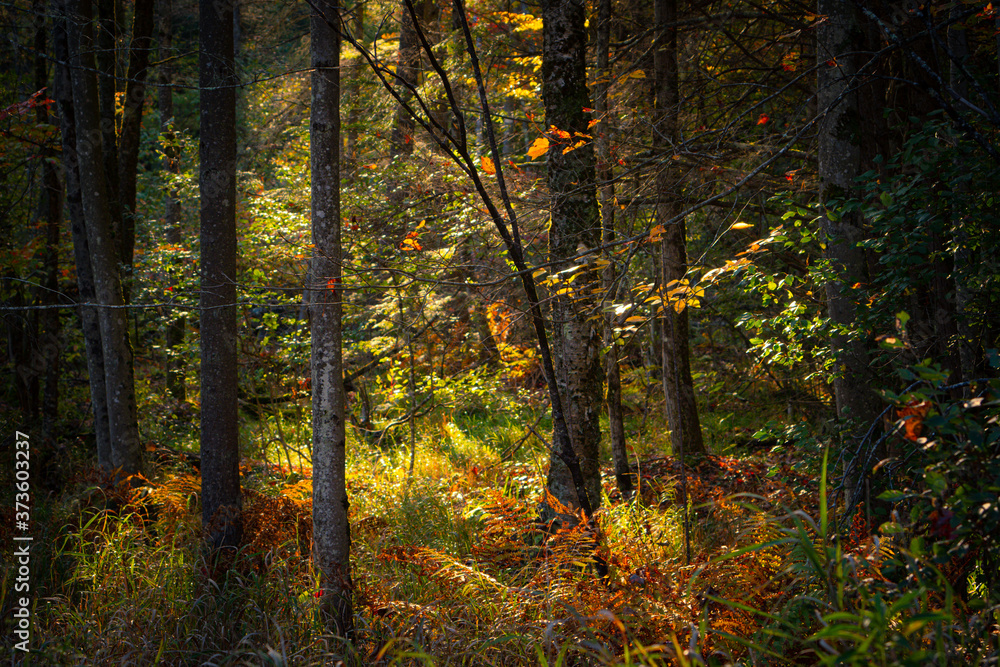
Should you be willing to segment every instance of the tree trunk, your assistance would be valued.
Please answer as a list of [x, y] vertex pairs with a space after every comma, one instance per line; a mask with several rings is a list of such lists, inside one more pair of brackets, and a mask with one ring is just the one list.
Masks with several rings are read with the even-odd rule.
[[[176, 146], [173, 130], [173, 68], [169, 60], [172, 56], [172, 11], [171, 0], [161, 0], [159, 32], [160, 86], [158, 92], [158, 104], [161, 122], [161, 130], [165, 143], [162, 166], [169, 179], [180, 175], [180, 152]], [[186, 394], [184, 364], [180, 349], [184, 342], [187, 319], [182, 312], [169, 312], [165, 338], [167, 357], [166, 383], [169, 394], [177, 401], [186, 401]], [[164, 193], [164, 223], [167, 243], [180, 246], [183, 241], [180, 226], [181, 205], [175, 188], [169, 186]], [[178, 266], [171, 266], [169, 280], [172, 287], [178, 284], [175, 274]]]
[[232, 4], [200, 0], [200, 48], [199, 71], [200, 103], [200, 152], [201, 300], [200, 307], [201, 357], [201, 434], [203, 523], [210, 545], [214, 548], [239, 546], [242, 534], [242, 503], [239, 474], [236, 278], [237, 240], [235, 217], [236, 201], [236, 107]]
[[[817, 106], [822, 118], [819, 126], [818, 171], [821, 202], [825, 204], [833, 199], [857, 197], [853, 180], [860, 174], [861, 163], [859, 98], [856, 89], [856, 55], [861, 31], [853, 5], [845, 0], [818, 0], [818, 12], [827, 17], [816, 27], [818, 76]], [[830, 262], [834, 277], [826, 286], [829, 317], [838, 328], [851, 329], [855, 320], [855, 302], [848, 293], [851, 285], [867, 282], [864, 252], [857, 246], [864, 233], [864, 219], [856, 212], [839, 211], [824, 207], [821, 224], [826, 240], [826, 258]], [[838, 416], [866, 426], [877, 415], [877, 399], [871, 388], [867, 351], [863, 340], [845, 333], [836, 333], [831, 342], [836, 363], [833, 380]], [[856, 471], [847, 481], [848, 488], [858, 488], [859, 475]], [[856, 498], [848, 494], [848, 507], [853, 506]]]
[[656, 175], [658, 196], [657, 220], [664, 228], [661, 244], [661, 291], [663, 295], [662, 342], [662, 378], [668, 424], [671, 434], [672, 451], [675, 456], [705, 453], [690, 367], [688, 312], [686, 308], [677, 309], [667, 296], [668, 291], [677, 288], [687, 275], [686, 227], [684, 218], [671, 222], [682, 210], [681, 198], [672, 195], [679, 194], [680, 176], [672, 167], [670, 156], [678, 136], [679, 81], [675, 24], [677, 20], [677, 0], [655, 0], [655, 20], [658, 29], [654, 49], [654, 60], [656, 107], [656, 122], [653, 133], [653, 144], [663, 163]]
[[[618, 278], [610, 246], [615, 240], [615, 192], [611, 159], [611, 133], [608, 94], [612, 74], [609, 61], [610, 51], [611, 0], [600, 0], [597, 30], [597, 82], [594, 86], [595, 92], [595, 109], [601, 124], [594, 129], [600, 204], [603, 234], [604, 256], [610, 262], [604, 269], [602, 275], [602, 292], [605, 309], [615, 301], [616, 289]], [[611, 447], [617, 485], [623, 497], [630, 497], [634, 489], [629, 465], [621, 402], [621, 388], [618, 345], [613, 332], [613, 316], [606, 312], [604, 316], [604, 329], [605, 365], [607, 377], [607, 388], [606, 399], [608, 412]]]
[[[557, 296], [552, 305], [554, 348], [559, 351], [556, 368], [558, 391], [565, 399], [564, 409], [571, 442], [578, 458], [585, 490], [594, 510], [600, 505], [601, 489], [599, 461], [601, 393], [604, 378], [600, 358], [602, 339], [597, 318], [591, 317], [600, 304], [591, 292], [597, 281], [596, 272], [584, 270], [572, 285], [573, 293]], [[545, 105], [546, 125], [567, 132], [589, 133], [590, 102], [585, 73], [586, 41], [583, 5], [572, 0], [546, 0], [543, 4], [543, 98]], [[553, 274], [570, 266], [568, 259], [585, 250], [598, 248], [601, 242], [601, 225], [596, 196], [594, 148], [590, 142], [566, 153], [554, 136], [547, 163], [550, 201], [549, 253]], [[561, 456], [553, 451], [547, 483], [548, 490], [564, 505], [573, 508], [582, 507], [571, 472]]]
[[112, 233], [111, 205], [103, 167], [106, 163], [102, 151], [102, 134], [97, 85], [95, 77], [94, 47], [91, 0], [70, 2], [71, 9], [75, 7], [74, 20], [69, 20], [74, 115], [76, 126], [76, 153], [86, 232], [100, 325], [109, 424], [110, 450], [110, 466], [127, 474], [141, 473], [143, 454], [138, 432], [133, 372], [133, 360], [118, 264], [119, 257]]
[[55, 3], [56, 18], [53, 28], [53, 41], [57, 65], [54, 86], [60, 118], [62, 141], [62, 162], [66, 193], [66, 210], [70, 220], [80, 304], [79, 314], [84, 342], [99, 466], [109, 470], [112, 466], [110, 427], [107, 406], [107, 395], [101, 334], [98, 312], [95, 306], [96, 296], [81, 193], [76, 143], [76, 131], [70, 72], [68, 33], [67, 19], [67, 1], [59, 0]]
[[130, 275], [133, 262], [135, 237], [136, 182], [143, 106], [146, 93], [146, 81], [154, 20], [154, 0], [135, 0], [133, 22], [119, 143], [118, 164], [119, 186], [119, 199], [122, 210], [122, 262]]
[[340, 24], [335, 3], [319, 0], [311, 20], [312, 90], [310, 149], [312, 212], [312, 232], [314, 247], [311, 293], [313, 468], [313, 518], [314, 562], [320, 571], [323, 613], [329, 629], [339, 636], [349, 638], [353, 632], [353, 613], [350, 556], [350, 533], [346, 479], [345, 391], [342, 358], [342, 267], [339, 154], [340, 150]]

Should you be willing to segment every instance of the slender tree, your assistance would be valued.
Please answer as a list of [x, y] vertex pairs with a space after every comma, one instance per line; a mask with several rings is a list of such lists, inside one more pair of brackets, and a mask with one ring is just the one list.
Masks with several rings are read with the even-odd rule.
[[[598, 303], [590, 292], [597, 286], [595, 272], [586, 271], [573, 282], [573, 292], [557, 296], [552, 305], [552, 323], [559, 393], [565, 398], [566, 421], [579, 463], [586, 491], [594, 509], [600, 504], [601, 491], [599, 461], [601, 393], [604, 378], [600, 360], [602, 338], [598, 318], [592, 317]], [[542, 96], [544, 101], [546, 126], [557, 128], [558, 133], [588, 133], [591, 107], [586, 77], [585, 3], [575, 0], [546, 0], [543, 4]], [[556, 144], [548, 153], [547, 176], [550, 199], [549, 255], [555, 272], [571, 266], [572, 257], [600, 247], [602, 230], [596, 195], [595, 157], [593, 145], [588, 142], [570, 151]], [[548, 490], [563, 504], [573, 508], [582, 507], [571, 472], [563, 458], [554, 451], [547, 480]]]
[[200, 0], [200, 33], [199, 83], [200, 93], [200, 158], [201, 292], [200, 315], [201, 350], [201, 434], [203, 523], [210, 545], [216, 548], [238, 546], [242, 535], [242, 503], [239, 474], [236, 278], [237, 259], [236, 208], [236, 82], [234, 72], [233, 15], [232, 3]]
[[118, 261], [119, 257], [112, 232], [112, 205], [102, 164], [106, 165], [102, 151], [102, 135], [96, 76], [91, 0], [80, 0], [69, 4], [74, 20], [68, 21], [76, 144], [76, 156], [87, 241], [100, 325], [107, 408], [109, 422], [110, 460], [101, 461], [105, 466], [131, 474], [142, 470], [142, 447], [139, 440], [133, 371], [133, 354], [130, 340]]
[[[656, 175], [658, 199], [657, 220], [664, 228], [661, 245], [661, 290], [665, 294], [679, 286], [688, 272], [685, 219], [678, 214], [684, 209], [679, 194], [679, 176], [671, 166], [670, 154], [679, 137], [678, 128], [679, 83], [676, 28], [677, 16], [677, 0], [656, 0], [654, 7], [657, 32], [654, 44], [654, 61], [656, 108], [656, 121], [653, 128], [653, 146], [663, 158]], [[662, 377], [668, 423], [674, 455], [705, 453], [690, 367], [688, 313], [686, 308], [678, 309], [665, 296], [663, 304], [662, 343]]]
[[827, 18], [817, 26], [817, 104], [820, 115], [818, 161], [820, 201], [824, 204], [821, 225], [826, 238], [826, 258], [830, 261], [834, 278], [825, 285], [830, 319], [843, 330], [832, 337], [832, 347], [837, 360], [834, 385], [838, 414], [844, 418], [866, 421], [873, 417], [876, 404], [871, 388], [867, 352], [863, 342], [844, 333], [855, 321], [856, 305], [847, 290], [850, 285], [867, 282], [864, 252], [858, 245], [864, 234], [864, 221], [859, 212], [836, 212], [824, 206], [832, 200], [857, 195], [854, 179], [860, 174], [861, 163], [859, 95], [856, 88], [858, 40], [862, 30], [853, 4], [844, 0], [819, 0], [818, 11]]
[[79, 315], [83, 336], [99, 465], [105, 468], [111, 468], [111, 444], [103, 350], [98, 310], [96, 306], [96, 291], [91, 263], [82, 198], [76, 142], [76, 128], [70, 65], [68, 27], [68, 0], [57, 0], [54, 6], [53, 42], [56, 61], [56, 71], [54, 79], [54, 92], [59, 112], [62, 143], [62, 161], [66, 208], [70, 222], [78, 292], [80, 302]]
[[323, 614], [331, 630], [341, 637], [350, 637], [353, 632], [353, 612], [346, 468], [345, 393], [342, 357], [342, 262], [340, 204], [340, 21], [335, 3], [316, 0], [311, 20], [312, 80], [312, 98], [310, 130], [311, 207], [314, 250], [310, 275], [310, 294], [313, 454], [313, 559], [320, 572]]
[[[602, 225], [603, 245], [608, 263], [602, 274], [602, 291], [606, 305], [614, 302], [619, 278], [611, 252], [616, 237], [615, 222], [615, 190], [611, 160], [611, 122], [608, 96], [612, 72], [610, 62], [611, 0], [600, 0], [597, 27], [597, 81], [594, 85], [596, 114], [601, 123], [595, 130], [598, 190]], [[624, 498], [632, 494], [633, 488], [628, 459], [621, 400], [621, 385], [618, 344], [614, 334], [613, 321], [610, 313], [605, 313], [604, 324], [605, 367], [607, 378], [606, 398], [612, 454], [617, 485]]]

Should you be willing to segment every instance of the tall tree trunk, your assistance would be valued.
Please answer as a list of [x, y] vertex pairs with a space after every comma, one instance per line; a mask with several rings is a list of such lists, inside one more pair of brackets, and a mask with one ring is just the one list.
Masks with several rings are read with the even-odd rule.
[[[119, 21], [122, 16], [118, 0], [96, 0], [98, 11], [98, 25], [96, 62], [98, 69], [98, 91], [102, 153], [112, 233], [116, 246], [118, 260], [124, 263], [124, 246], [119, 187], [118, 156], [118, 131], [116, 109], [116, 99], [122, 81], [118, 74], [118, 50], [121, 31]], [[127, 286], [123, 286], [127, 301]], [[123, 276], [124, 280], [128, 281], [128, 276]]]
[[319, 0], [311, 20], [312, 88], [310, 155], [312, 210], [312, 233], [314, 248], [311, 293], [313, 469], [313, 521], [314, 561], [320, 571], [323, 594], [322, 609], [330, 630], [345, 638], [353, 633], [353, 585], [351, 581], [349, 507], [346, 485], [345, 391], [342, 358], [342, 267], [339, 154], [340, 150], [340, 21], [335, 3]]
[[[173, 129], [174, 119], [172, 87], [173, 83], [173, 69], [170, 59], [172, 55], [172, 0], [161, 0], [159, 7], [160, 14], [159, 39], [160, 85], [158, 92], [158, 104], [161, 122], [161, 132], [165, 142], [162, 166], [169, 179], [180, 175], [180, 152], [176, 144]], [[180, 350], [184, 341], [187, 318], [180, 312], [168, 314], [165, 342], [167, 357], [166, 385], [171, 396], [178, 401], [186, 401], [186, 394], [184, 364]], [[164, 193], [164, 222], [167, 243], [178, 246], [183, 242], [180, 226], [181, 205], [175, 188], [169, 186]], [[177, 285], [175, 272], [179, 267], [171, 266], [169, 279], [172, 287]]]
[[142, 116], [146, 92], [146, 82], [154, 19], [154, 0], [135, 0], [131, 38], [119, 143], [118, 164], [119, 186], [119, 201], [122, 208], [122, 233], [121, 248], [123, 265], [130, 275], [133, 262], [135, 237], [136, 187]]
[[56, 0], [53, 33], [54, 50], [57, 64], [54, 85], [55, 97], [59, 111], [62, 142], [62, 163], [66, 192], [66, 210], [70, 220], [79, 299], [81, 304], [79, 314], [83, 336], [99, 465], [106, 469], [111, 469], [111, 444], [103, 354], [99, 317], [95, 306], [96, 294], [87, 239], [76, 148], [76, 131], [70, 72], [67, 21], [75, 18], [67, 19], [67, 0]]
[[142, 472], [142, 449], [138, 432], [133, 372], [133, 360], [118, 264], [119, 258], [112, 233], [111, 206], [103, 167], [102, 136], [97, 84], [95, 77], [94, 47], [91, 0], [80, 0], [69, 3], [79, 21], [69, 21], [74, 115], [76, 126], [76, 153], [86, 232], [100, 325], [109, 425], [111, 467], [129, 474]]
[[199, 70], [200, 104], [200, 198], [201, 292], [200, 315], [201, 349], [201, 456], [203, 523], [210, 544], [214, 549], [239, 546], [242, 535], [242, 503], [239, 474], [239, 462], [236, 280], [237, 257], [236, 208], [236, 106], [232, 4], [200, 0], [200, 47]]
[[661, 243], [661, 290], [663, 294], [662, 349], [662, 378], [668, 424], [671, 434], [672, 449], [675, 456], [705, 453], [690, 366], [688, 310], [684, 308], [679, 312], [665, 295], [678, 286], [687, 275], [686, 226], [684, 218], [671, 222], [683, 209], [679, 195], [680, 179], [669, 158], [678, 137], [679, 80], [675, 23], [677, 19], [677, 0], [655, 0], [656, 40], [654, 46], [654, 60], [656, 107], [656, 121], [653, 131], [653, 146], [662, 157], [662, 165], [656, 175], [658, 196], [657, 217], [664, 230]]
[[[854, 6], [845, 0], [818, 0], [818, 12], [827, 18], [816, 27], [818, 80], [817, 107], [822, 116], [819, 128], [818, 169], [821, 203], [827, 203], [832, 199], [857, 197], [854, 180], [860, 173], [861, 163], [859, 98], [856, 89], [856, 54], [861, 32]], [[851, 329], [855, 320], [855, 303], [848, 292], [851, 285], [867, 282], [864, 253], [857, 245], [864, 235], [864, 221], [860, 213], [830, 210], [824, 207], [821, 224], [826, 240], [826, 255], [835, 276], [826, 286], [829, 317], [838, 328]], [[865, 343], [859, 337], [837, 332], [830, 341], [837, 362], [833, 379], [838, 416], [866, 425], [876, 416], [877, 400], [872, 390]], [[854, 479], [847, 479], [847, 487], [857, 488], [860, 476], [855, 469]], [[849, 494], [847, 506], [853, 506], [855, 498]]]
[[[573, 282], [573, 293], [558, 296], [552, 304], [554, 347], [557, 351], [557, 381], [559, 394], [565, 398], [565, 415], [571, 441], [580, 465], [585, 490], [594, 509], [600, 505], [601, 493], [599, 460], [601, 393], [604, 378], [600, 360], [602, 337], [597, 318], [591, 317], [600, 304], [590, 291], [596, 286], [596, 272], [587, 271]], [[586, 79], [586, 41], [584, 5], [576, 0], [544, 0], [543, 5], [543, 96], [547, 125], [565, 132], [588, 133], [590, 99]], [[601, 224], [596, 196], [594, 148], [591, 142], [566, 153], [553, 136], [554, 144], [548, 152], [548, 181], [550, 200], [549, 254], [553, 273], [568, 268], [568, 259], [583, 251], [597, 249], [601, 242]], [[582, 507], [571, 472], [563, 458], [553, 451], [547, 483], [548, 491], [564, 505], [573, 508]]]
[[[614, 302], [618, 277], [616, 267], [613, 261], [611, 245], [615, 240], [615, 192], [611, 159], [611, 132], [608, 96], [611, 78], [610, 53], [611, 0], [600, 0], [597, 27], [597, 82], [594, 87], [596, 113], [601, 122], [595, 129], [595, 142], [600, 205], [605, 259], [609, 261], [602, 274], [602, 292], [605, 306]], [[612, 455], [617, 485], [624, 498], [633, 493], [633, 484], [630, 472], [622, 411], [620, 369], [618, 360], [619, 347], [614, 335], [612, 314], [604, 313], [604, 346], [606, 350], [605, 365], [607, 377], [607, 390], [606, 394]]]

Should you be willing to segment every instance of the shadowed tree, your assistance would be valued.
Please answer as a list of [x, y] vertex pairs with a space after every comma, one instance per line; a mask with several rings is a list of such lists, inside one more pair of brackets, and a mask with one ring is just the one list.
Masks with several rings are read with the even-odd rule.
[[[661, 244], [662, 279], [660, 288], [664, 294], [677, 287], [687, 274], [686, 229], [685, 218], [678, 216], [683, 207], [680, 195], [679, 175], [671, 166], [670, 154], [679, 137], [678, 128], [679, 83], [676, 34], [677, 0], [656, 0], [654, 8], [657, 33], [654, 44], [656, 119], [653, 129], [653, 144], [663, 163], [657, 173], [657, 220], [664, 228]], [[664, 297], [662, 333], [662, 377], [673, 455], [701, 454], [705, 451], [698, 415], [690, 364], [689, 343], [689, 321], [687, 308], [678, 310]]]
[[199, 85], [200, 91], [200, 200], [201, 290], [200, 313], [201, 354], [201, 454], [203, 525], [210, 547], [238, 547], [242, 534], [242, 503], [239, 474], [239, 457], [236, 280], [237, 260], [236, 209], [236, 82], [234, 70], [233, 12], [231, 3], [212, 0], [200, 0], [200, 31]]
[[102, 133], [96, 72], [93, 10], [91, 0], [70, 3], [69, 44], [76, 142], [76, 159], [89, 255], [100, 326], [109, 428], [109, 458], [101, 461], [103, 466], [130, 474], [142, 471], [142, 448], [139, 440], [133, 372], [133, 355], [119, 269], [119, 256], [113, 234], [112, 201], [102, 165], [106, 164], [102, 148]]

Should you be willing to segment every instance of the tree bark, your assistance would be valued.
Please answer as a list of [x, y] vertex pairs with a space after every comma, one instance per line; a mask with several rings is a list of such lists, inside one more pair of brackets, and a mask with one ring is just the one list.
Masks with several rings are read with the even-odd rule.
[[[818, 110], [823, 115], [819, 127], [818, 173], [820, 181], [820, 201], [826, 204], [832, 200], [856, 195], [854, 180], [860, 173], [861, 163], [859, 132], [862, 121], [858, 109], [858, 95], [851, 88], [856, 72], [855, 55], [857, 35], [860, 31], [853, 6], [844, 0], [819, 0], [818, 11], [828, 18], [817, 27]], [[821, 222], [827, 242], [826, 256], [837, 276], [826, 285], [829, 314], [834, 324], [849, 328], [855, 321], [855, 303], [846, 292], [849, 286], [867, 280], [864, 253], [857, 245], [864, 235], [864, 219], [856, 213], [844, 213], [825, 207]], [[843, 333], [833, 336], [833, 350], [837, 358], [837, 370], [834, 380], [837, 408], [841, 417], [865, 421], [871, 416], [874, 396], [870, 390], [867, 353], [862, 342]]]
[[[604, 378], [600, 358], [602, 339], [597, 318], [592, 317], [600, 303], [591, 293], [597, 282], [596, 272], [583, 270], [572, 285], [573, 292], [556, 296], [552, 306], [554, 348], [559, 351], [556, 368], [558, 391], [565, 399], [565, 415], [571, 441], [580, 465], [585, 490], [594, 510], [600, 505], [601, 489], [599, 461], [601, 393]], [[543, 4], [543, 95], [547, 126], [554, 126], [563, 132], [589, 134], [590, 101], [586, 78], [586, 41], [584, 5], [576, 0], [546, 0]], [[601, 242], [601, 226], [596, 194], [595, 160], [593, 144], [588, 142], [568, 153], [555, 137], [548, 153], [548, 183], [550, 195], [549, 255], [554, 273], [568, 268], [570, 258], [585, 250], [598, 248]], [[571, 472], [563, 458], [553, 451], [546, 487], [560, 502], [571, 508], [582, 507]]]
[[[605, 309], [616, 300], [618, 276], [611, 252], [611, 245], [616, 239], [613, 170], [611, 160], [611, 130], [608, 97], [611, 76], [610, 55], [611, 0], [600, 0], [597, 27], [597, 81], [594, 86], [596, 117], [602, 121], [594, 130], [600, 205], [605, 259], [609, 261], [602, 273], [602, 292]], [[608, 412], [611, 447], [617, 485], [623, 497], [630, 497], [633, 491], [633, 484], [630, 472], [622, 411], [620, 369], [618, 360], [619, 347], [614, 335], [613, 318], [609, 311], [604, 313], [604, 330], [605, 364], [607, 379], [606, 399]]]
[[69, 4], [75, 20], [69, 21], [74, 115], [76, 130], [76, 154], [86, 235], [95, 290], [102, 345], [110, 444], [110, 467], [128, 474], [142, 472], [143, 451], [139, 440], [133, 371], [133, 360], [118, 264], [119, 258], [112, 233], [111, 205], [103, 165], [101, 120], [95, 76], [94, 47], [91, 0], [80, 0]]
[[55, 97], [59, 111], [62, 143], [62, 165], [66, 191], [66, 209], [70, 222], [77, 281], [80, 302], [79, 315], [83, 335], [99, 466], [111, 469], [111, 444], [103, 354], [99, 317], [95, 306], [96, 294], [87, 239], [76, 148], [76, 132], [70, 70], [66, 0], [57, 0], [55, 4], [55, 21], [53, 27], [54, 50], [57, 64], [54, 82]]
[[[849, 291], [851, 285], [867, 282], [865, 256], [858, 244], [864, 234], [864, 220], [858, 212], [844, 212], [829, 204], [833, 199], [857, 198], [854, 180], [860, 173], [861, 163], [859, 96], [854, 87], [857, 68], [856, 61], [861, 31], [854, 6], [845, 0], [818, 0], [818, 12], [827, 17], [816, 27], [818, 76], [817, 107], [822, 117], [819, 125], [818, 168], [820, 202], [824, 204], [821, 226], [826, 239], [826, 258], [830, 263], [834, 277], [825, 285], [829, 317], [838, 330], [832, 337], [831, 344], [836, 363], [833, 380], [837, 411], [840, 419], [851, 420], [863, 428], [876, 417], [878, 404], [871, 387], [867, 349], [863, 340], [847, 332], [854, 325], [856, 309]], [[855, 465], [854, 471], [845, 482], [848, 489], [847, 506], [852, 507], [857, 500], [851, 490], [859, 488], [861, 474]]]
[[122, 261], [129, 275], [132, 267], [135, 241], [136, 183], [143, 106], [146, 93], [146, 81], [154, 20], [154, 0], [135, 0], [131, 40], [118, 151], [119, 198], [122, 209]]
[[336, 5], [325, 0], [317, 0], [311, 22], [312, 90], [310, 148], [313, 253], [310, 292], [312, 349], [311, 354], [313, 449], [313, 559], [320, 572], [322, 595], [321, 607], [329, 629], [339, 636], [349, 638], [353, 633], [353, 585], [351, 580], [349, 506], [346, 488], [346, 466], [345, 393], [342, 354], [342, 263], [340, 201], [340, 22]]
[[661, 244], [661, 288], [663, 296], [662, 351], [662, 378], [668, 424], [670, 429], [672, 450], [675, 456], [705, 453], [690, 367], [688, 310], [684, 307], [679, 313], [666, 295], [687, 276], [686, 226], [684, 218], [671, 222], [683, 209], [679, 193], [680, 177], [670, 165], [673, 147], [679, 136], [678, 128], [679, 84], [676, 31], [673, 27], [677, 20], [677, 0], [656, 0], [654, 9], [657, 34], [654, 46], [654, 60], [656, 107], [656, 121], [653, 132], [653, 144], [663, 163], [656, 175], [657, 189], [661, 201], [657, 205], [657, 220], [664, 228]]
[[200, 104], [200, 196], [201, 292], [200, 315], [201, 349], [201, 432], [203, 525], [211, 548], [238, 547], [242, 536], [242, 503], [239, 474], [236, 278], [237, 240], [235, 217], [236, 201], [236, 104], [232, 5], [211, 0], [200, 0], [200, 47], [199, 70]]

